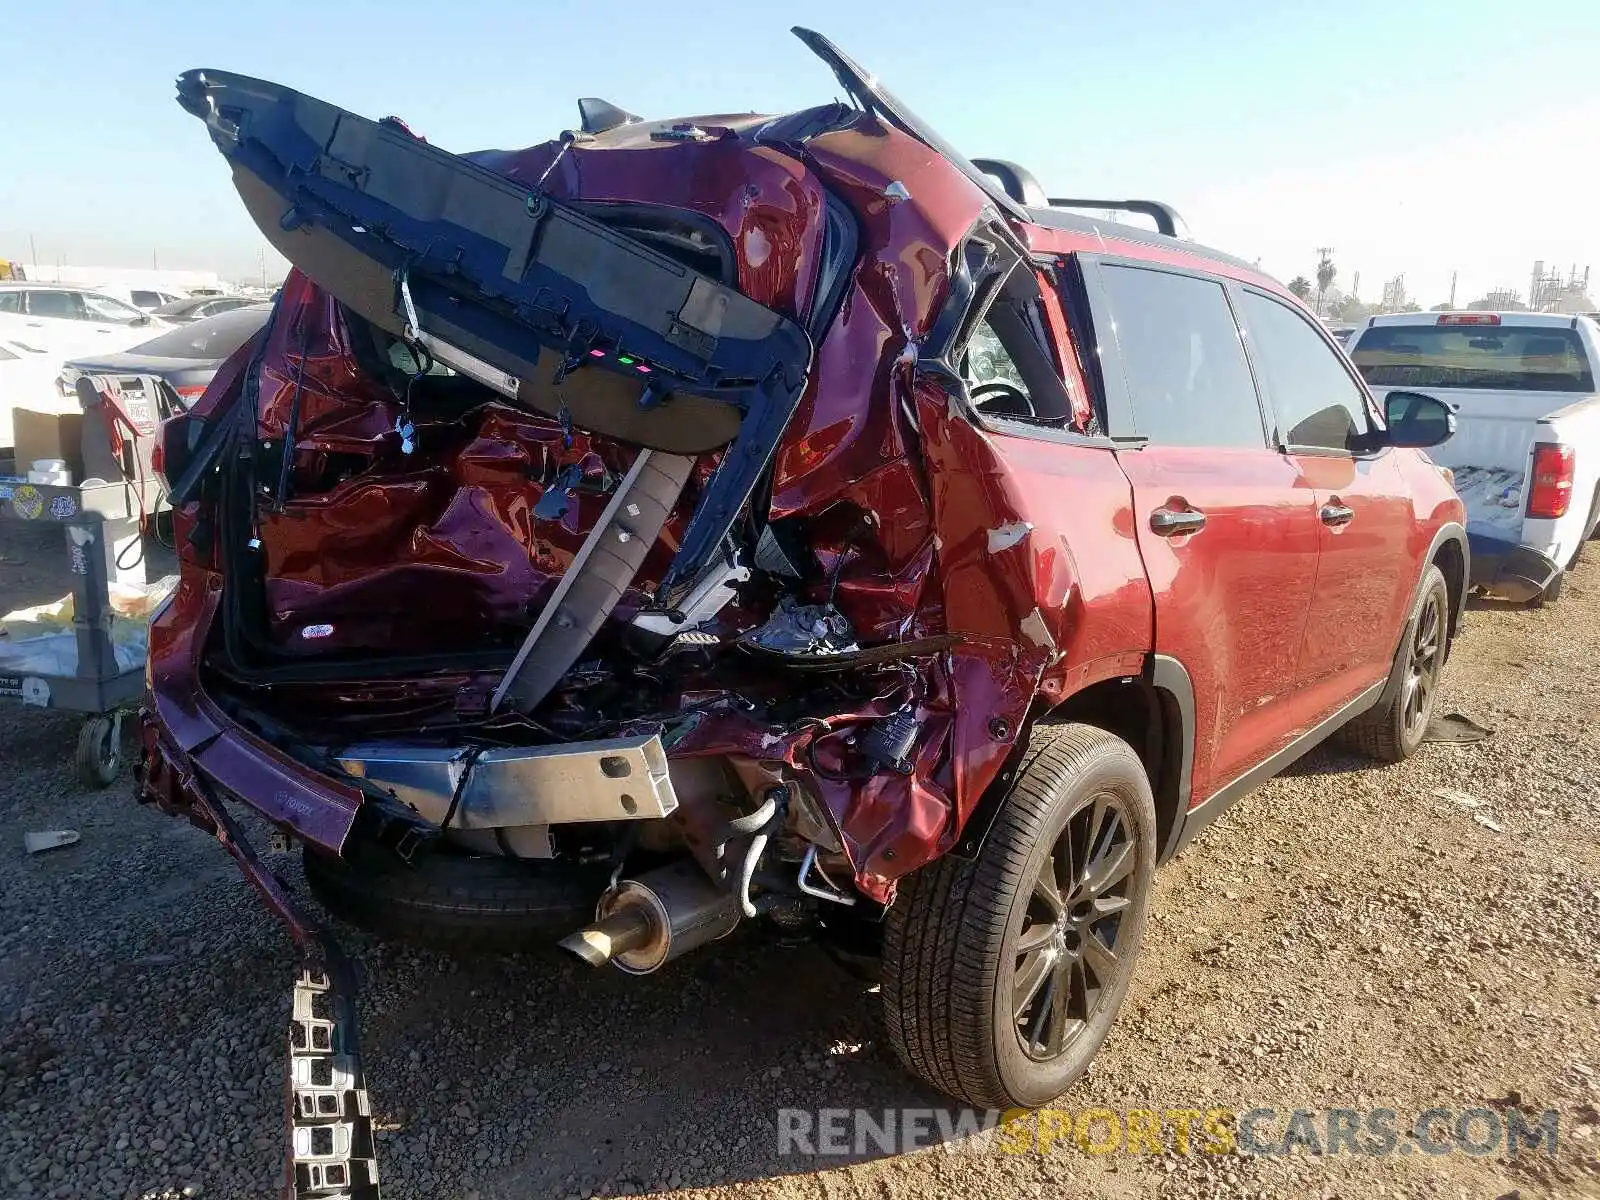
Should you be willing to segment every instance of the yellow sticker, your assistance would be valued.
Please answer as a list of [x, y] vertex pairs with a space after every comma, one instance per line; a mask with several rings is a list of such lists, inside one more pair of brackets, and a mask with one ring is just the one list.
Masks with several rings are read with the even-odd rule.
[[16, 489], [12, 500], [13, 508], [19, 517], [26, 520], [36, 519], [42, 514], [44, 507], [44, 497], [35, 487], [26, 484]]

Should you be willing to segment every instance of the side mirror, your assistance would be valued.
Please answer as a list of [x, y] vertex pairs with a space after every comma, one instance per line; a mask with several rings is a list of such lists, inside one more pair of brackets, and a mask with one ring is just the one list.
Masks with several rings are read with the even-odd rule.
[[1425, 394], [1403, 391], [1392, 391], [1387, 394], [1384, 405], [1389, 444], [1397, 447], [1426, 448], [1439, 445], [1454, 435], [1457, 427], [1455, 413], [1445, 402]]
[[151, 322], [151, 318], [148, 314], [142, 313], [129, 322], [131, 325], [137, 327], [149, 325]]

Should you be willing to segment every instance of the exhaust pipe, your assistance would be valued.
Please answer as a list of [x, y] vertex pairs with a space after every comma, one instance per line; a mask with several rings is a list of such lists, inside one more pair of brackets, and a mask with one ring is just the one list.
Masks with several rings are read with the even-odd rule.
[[609, 962], [629, 974], [649, 974], [683, 954], [729, 934], [741, 919], [740, 898], [715, 886], [692, 861], [683, 860], [621, 882], [600, 899], [595, 922], [562, 939], [557, 945], [596, 968]]

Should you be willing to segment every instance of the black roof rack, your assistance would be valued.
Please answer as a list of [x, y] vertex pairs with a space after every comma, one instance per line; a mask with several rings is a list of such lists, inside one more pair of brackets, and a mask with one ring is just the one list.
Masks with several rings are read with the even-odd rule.
[[971, 160], [978, 169], [996, 179], [1009, 197], [1030, 208], [1084, 209], [1134, 213], [1150, 217], [1159, 232], [1168, 237], [1178, 238], [1184, 222], [1173, 207], [1161, 201], [1136, 199], [1114, 200], [1048, 197], [1035, 177], [1024, 167], [1006, 160], [979, 158]]

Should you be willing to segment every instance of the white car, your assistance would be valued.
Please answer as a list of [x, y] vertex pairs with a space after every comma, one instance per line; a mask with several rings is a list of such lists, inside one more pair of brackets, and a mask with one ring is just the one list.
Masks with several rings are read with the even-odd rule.
[[1595, 376], [1600, 362], [1600, 326], [1588, 317], [1542, 313], [1469, 311], [1386, 315], [1372, 318], [1347, 342], [1349, 354], [1381, 405], [1391, 392], [1420, 392], [1447, 402], [1456, 415], [1457, 433], [1429, 454], [1452, 473], [1467, 511], [1473, 585], [1513, 601], [1553, 600], [1560, 594], [1565, 573], [1600, 523], [1600, 393]]
[[[59, 358], [35, 346], [0, 332], [0, 458], [14, 445], [13, 409], [19, 407], [54, 412], [62, 403], [56, 384], [57, 375], [61, 364]], [[71, 408], [77, 408], [75, 399]]]
[[152, 312], [162, 306], [184, 298], [184, 293], [148, 287], [128, 287], [120, 285], [96, 285], [92, 290], [98, 294], [119, 300], [143, 311]]
[[172, 326], [128, 304], [94, 291], [63, 285], [36, 283], [0, 283], [0, 337], [13, 338], [55, 355], [57, 360], [80, 354], [123, 350], [150, 338]]

